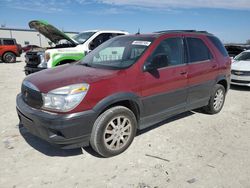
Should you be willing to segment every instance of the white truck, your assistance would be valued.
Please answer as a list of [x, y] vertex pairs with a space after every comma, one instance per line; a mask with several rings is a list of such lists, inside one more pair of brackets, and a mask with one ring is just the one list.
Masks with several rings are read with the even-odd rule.
[[29, 23], [30, 28], [35, 29], [42, 34], [47, 38], [53, 43], [55, 44], [55, 47], [49, 48], [44, 51], [31, 51], [26, 53], [26, 62], [25, 71], [26, 75], [35, 72], [48, 68], [56, 67], [60, 65], [74, 62], [83, 59], [87, 53], [88, 53], [104, 42], [114, 37], [128, 34], [128, 32], [116, 30], [90, 30], [82, 32], [78, 34], [71, 38], [53, 26], [44, 21], [38, 21], [36, 20]]

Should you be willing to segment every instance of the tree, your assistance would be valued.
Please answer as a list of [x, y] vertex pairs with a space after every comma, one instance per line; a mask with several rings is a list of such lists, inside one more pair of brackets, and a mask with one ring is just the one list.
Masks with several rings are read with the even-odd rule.
[[250, 40], [249, 38], [246, 42], [246, 44], [249, 44], [250, 46]]

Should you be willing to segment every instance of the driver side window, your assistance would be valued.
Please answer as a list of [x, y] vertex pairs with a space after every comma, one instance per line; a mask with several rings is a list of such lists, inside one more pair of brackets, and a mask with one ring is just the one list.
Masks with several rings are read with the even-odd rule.
[[112, 33], [103, 33], [99, 35], [94, 39], [93, 40], [90, 45], [90, 49], [92, 50], [99, 46], [99, 45], [103, 43], [111, 38], [112, 38]]
[[149, 60], [149, 62], [154, 63], [156, 67], [159, 68], [184, 64], [184, 58], [183, 43], [183, 39], [181, 38], [169, 38], [162, 41], [161, 42], [156, 48], [152, 54]]

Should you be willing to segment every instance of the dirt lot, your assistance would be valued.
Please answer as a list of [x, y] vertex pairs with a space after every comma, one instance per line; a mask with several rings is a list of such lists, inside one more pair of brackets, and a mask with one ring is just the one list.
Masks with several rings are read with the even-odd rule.
[[138, 188], [185, 187], [220, 187], [245, 188], [250, 187], [250, 89], [242, 87], [234, 87], [229, 91], [224, 108], [218, 115], [211, 116], [197, 112], [189, 112], [182, 114], [141, 133], [136, 137], [132, 145], [125, 153], [109, 159], [99, 158], [90, 148], [70, 150], [61, 150], [53, 147], [31, 135], [21, 127], [18, 126], [18, 120], [15, 109], [15, 97], [20, 91], [21, 82], [25, 76], [23, 70], [24, 63], [20, 61], [14, 64], [5, 64], [0, 62], [0, 142], [0, 188], [59, 187], [63, 188], [110, 187]]

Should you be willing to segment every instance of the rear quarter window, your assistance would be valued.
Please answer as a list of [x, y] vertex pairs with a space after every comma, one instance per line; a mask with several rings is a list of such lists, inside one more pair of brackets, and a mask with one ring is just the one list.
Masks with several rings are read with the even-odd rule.
[[201, 39], [197, 38], [186, 38], [188, 48], [189, 60], [190, 63], [194, 62], [198, 62], [212, 59], [212, 55], [209, 49], [206, 45]]
[[208, 36], [209, 39], [215, 46], [220, 52], [224, 57], [225, 57], [229, 56], [227, 51], [223, 44], [221, 42], [217, 37], [212, 36]]

